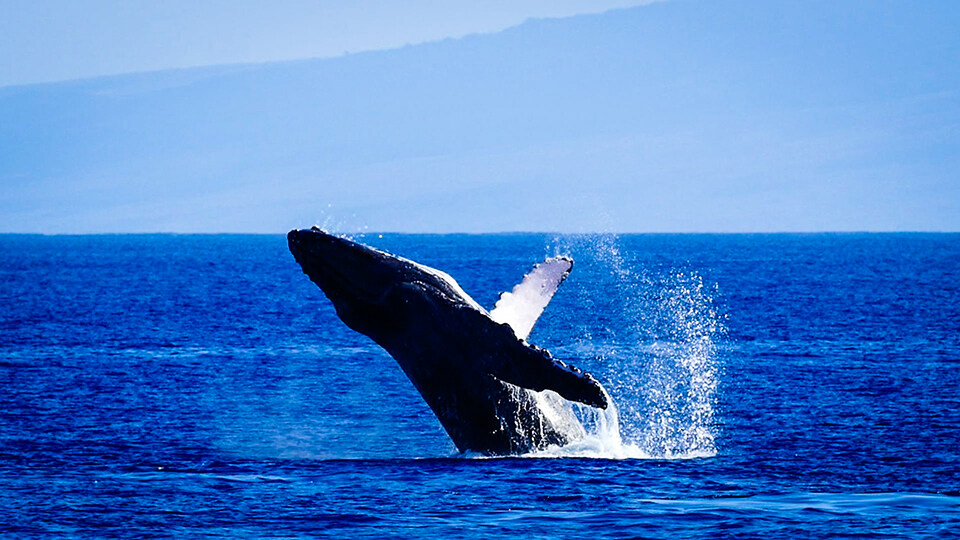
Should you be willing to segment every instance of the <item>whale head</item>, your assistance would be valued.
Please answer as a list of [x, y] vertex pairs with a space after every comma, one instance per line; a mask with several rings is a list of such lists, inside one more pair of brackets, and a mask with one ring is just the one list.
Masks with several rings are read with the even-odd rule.
[[351, 328], [375, 339], [387, 328], [396, 326], [397, 295], [393, 294], [399, 289], [414, 284], [426, 295], [443, 298], [454, 303], [465, 304], [481, 309], [449, 276], [439, 271], [313, 227], [309, 229], [293, 230], [287, 234], [288, 247], [308, 277], [321, 288], [334, 305], [340, 318]]
[[351, 328], [368, 335], [376, 331], [375, 324], [383, 316], [384, 302], [394, 287], [403, 280], [404, 268], [402, 261], [390, 255], [314, 227], [310, 229], [292, 230], [287, 235], [288, 247], [303, 270], [334, 304], [338, 314]]
[[293, 230], [288, 233], [287, 237], [290, 250], [307, 275], [329, 296], [367, 303], [375, 302], [387, 293], [403, 274], [402, 264], [398, 259], [387, 254], [314, 227], [313, 229]]

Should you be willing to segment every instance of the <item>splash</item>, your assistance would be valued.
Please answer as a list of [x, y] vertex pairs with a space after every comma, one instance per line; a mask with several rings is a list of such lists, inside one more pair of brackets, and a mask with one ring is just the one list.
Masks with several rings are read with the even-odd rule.
[[[370, 232], [368, 224], [360, 224], [356, 211], [348, 213], [338, 208], [333, 203], [329, 203], [324, 207], [320, 208], [318, 212], [318, 218], [314, 221], [313, 226], [331, 234], [354, 241], [364, 241]], [[381, 233], [378, 237], [383, 238]]]
[[[522, 457], [549, 458], [576, 457], [610, 459], [649, 459], [653, 457], [636, 445], [624, 442], [621, 436], [619, 414], [615, 403], [604, 389], [609, 405], [605, 410], [584, 406], [564, 400], [562, 406], [570, 407], [584, 429], [584, 437], [564, 446], [552, 446], [526, 454]], [[535, 394], [544, 394], [548, 392], [535, 392]]]
[[660, 310], [657, 314], [654, 340], [646, 346], [645, 362], [642, 366], [634, 390], [642, 401], [645, 414], [636, 427], [635, 433], [640, 445], [652, 453], [666, 457], [711, 456], [716, 454], [715, 429], [715, 397], [719, 381], [719, 371], [715, 341], [722, 330], [719, 317], [699, 275], [687, 272], [677, 272], [658, 282]]
[[681, 459], [716, 456], [716, 397], [720, 376], [717, 343], [723, 333], [722, 318], [715, 306], [714, 293], [696, 272], [675, 270], [659, 273], [642, 270], [643, 262], [625, 257], [619, 238], [614, 235], [558, 237], [552, 247], [556, 254], [572, 254], [579, 262], [579, 277], [574, 273], [570, 283], [577, 288], [581, 311], [599, 316], [577, 318], [579, 338], [574, 346], [562, 351], [570, 356], [596, 359], [590, 369], [610, 391], [611, 407], [601, 410], [566, 402], [583, 425], [586, 435], [575, 443], [531, 453], [530, 457], [593, 457], [615, 459]]

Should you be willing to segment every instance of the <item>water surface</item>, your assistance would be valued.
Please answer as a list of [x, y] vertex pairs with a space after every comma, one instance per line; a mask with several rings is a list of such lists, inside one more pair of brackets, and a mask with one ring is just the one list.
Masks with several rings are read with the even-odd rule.
[[395, 536], [678, 537], [831, 535], [948, 536], [960, 523], [960, 234], [559, 236], [525, 235], [369, 235], [357, 239], [444, 270], [487, 308], [545, 255], [570, 254], [577, 264], [530, 335], [530, 341], [593, 373], [611, 393], [619, 410], [621, 447], [602, 440], [533, 457], [486, 459], [460, 455], [393, 360], [370, 340], [345, 328], [322, 293], [300, 271], [279, 235], [0, 236], [0, 536], [232, 537]]

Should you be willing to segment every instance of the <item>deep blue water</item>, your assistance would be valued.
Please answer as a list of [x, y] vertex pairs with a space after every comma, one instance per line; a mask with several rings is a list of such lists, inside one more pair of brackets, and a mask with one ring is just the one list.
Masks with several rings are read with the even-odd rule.
[[424, 537], [637, 537], [952, 536], [960, 527], [960, 234], [558, 236], [526, 235], [368, 235], [358, 239], [449, 272], [485, 307], [546, 255], [570, 253], [578, 262], [529, 339], [597, 376], [618, 403], [625, 455], [597, 448], [553, 452], [559, 456], [492, 459], [459, 456], [428, 408], [391, 358], [366, 338], [348, 330], [287, 252], [284, 236], [0, 236], [0, 537]]

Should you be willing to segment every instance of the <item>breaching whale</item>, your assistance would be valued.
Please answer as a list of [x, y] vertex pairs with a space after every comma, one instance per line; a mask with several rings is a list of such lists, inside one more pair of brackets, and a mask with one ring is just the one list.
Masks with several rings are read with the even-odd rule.
[[556, 396], [598, 408], [607, 408], [608, 398], [598, 381], [588, 374], [555, 359], [547, 351], [525, 342], [536, 320], [572, 267], [572, 260], [565, 257], [550, 258], [536, 266], [511, 292], [502, 294], [494, 309], [488, 312], [463, 291], [450, 276], [440, 271], [314, 228], [288, 232], [288, 247], [306, 274], [332, 302], [339, 317], [350, 328], [373, 339], [393, 357], [426, 401], [460, 452], [476, 452], [489, 455], [517, 454], [572, 442], [586, 434], [570, 408]]

